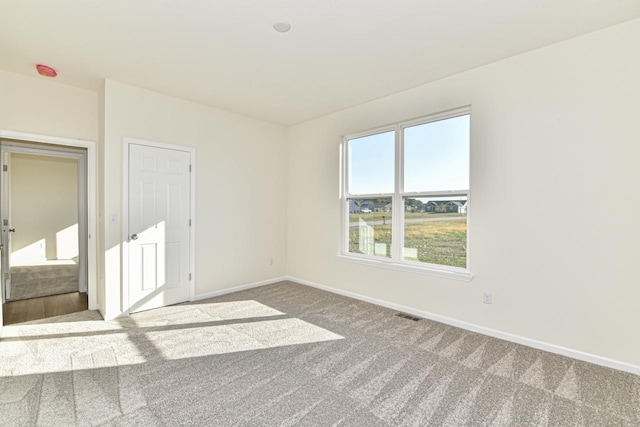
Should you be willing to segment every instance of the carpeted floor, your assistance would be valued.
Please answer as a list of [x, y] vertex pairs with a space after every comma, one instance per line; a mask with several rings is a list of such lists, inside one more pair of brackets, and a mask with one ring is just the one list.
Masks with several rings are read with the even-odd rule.
[[11, 300], [13, 301], [53, 295], [77, 292], [79, 288], [79, 271], [78, 264], [72, 260], [51, 260], [44, 263], [35, 265], [19, 265], [11, 267]]
[[0, 348], [0, 425], [84, 425], [307, 426], [351, 425], [356, 426], [398, 425], [495, 426], [551, 425], [640, 426], [640, 377], [473, 333], [424, 319], [416, 322], [395, 316], [391, 310], [288, 282], [284, 282], [207, 300], [140, 313], [106, 323], [94, 312], [84, 312], [4, 328]]

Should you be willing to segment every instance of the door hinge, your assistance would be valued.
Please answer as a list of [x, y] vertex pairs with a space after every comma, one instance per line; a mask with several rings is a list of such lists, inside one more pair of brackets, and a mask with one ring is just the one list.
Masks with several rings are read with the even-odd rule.
[[192, 225], [192, 221], [190, 218], [188, 222], [189, 227], [193, 226]]
[[3, 165], [3, 171], [6, 172], [8, 171], [8, 165]]
[[193, 274], [189, 273], [189, 281], [193, 280], [192, 279], [192, 275]]
[[190, 163], [189, 168], [189, 172], [192, 172], [192, 166]]

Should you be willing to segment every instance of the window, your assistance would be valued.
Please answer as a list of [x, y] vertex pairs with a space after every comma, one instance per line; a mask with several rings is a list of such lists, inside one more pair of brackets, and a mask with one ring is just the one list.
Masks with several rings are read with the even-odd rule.
[[469, 182], [470, 110], [464, 109], [423, 118], [343, 138], [343, 238], [341, 255], [346, 258], [411, 270], [418, 270], [455, 278], [468, 279], [467, 216], [470, 195]]

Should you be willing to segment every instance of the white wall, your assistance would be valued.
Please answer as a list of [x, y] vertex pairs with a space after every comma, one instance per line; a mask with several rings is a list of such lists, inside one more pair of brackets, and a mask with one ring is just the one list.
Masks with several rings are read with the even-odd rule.
[[[15, 153], [11, 153], [10, 180], [11, 214], [11, 227], [16, 229], [11, 238], [11, 266], [43, 262], [48, 259], [71, 259], [78, 256], [78, 195], [77, 191], [78, 169], [78, 159]], [[42, 248], [38, 242], [45, 243]]]
[[[309, 281], [487, 327], [629, 363], [640, 365], [640, 344], [636, 330], [640, 322], [640, 287], [636, 276], [639, 257], [640, 228], [638, 222], [640, 203], [640, 128], [637, 124], [640, 93], [640, 19], [512, 58], [289, 128], [288, 132], [287, 167], [288, 197], [288, 274]], [[339, 136], [464, 105], [472, 105], [471, 168], [470, 267], [476, 278], [468, 283], [344, 262], [337, 259], [339, 232]], [[482, 305], [482, 291], [493, 291], [493, 305]]]
[[[286, 243], [286, 145], [284, 128], [235, 114], [108, 80], [104, 89], [104, 184], [105, 270], [106, 318], [114, 317], [122, 311], [121, 224], [111, 225], [105, 221], [112, 213], [122, 218], [122, 156], [123, 136], [196, 148], [196, 160], [196, 294], [204, 294], [232, 287], [279, 277], [285, 275]], [[274, 265], [269, 265], [270, 257], [274, 257]]]
[[94, 141], [97, 137], [97, 124], [98, 116], [97, 93], [57, 83], [51, 79], [43, 77], [29, 77], [0, 70], [0, 129], [53, 136]]

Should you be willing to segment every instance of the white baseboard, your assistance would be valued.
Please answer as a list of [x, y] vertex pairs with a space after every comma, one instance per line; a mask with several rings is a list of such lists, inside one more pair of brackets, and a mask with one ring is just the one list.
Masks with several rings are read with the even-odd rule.
[[266, 280], [224, 289], [210, 292], [202, 294], [195, 295], [192, 301], [196, 301], [206, 299], [223, 295], [240, 291], [253, 288], [262, 286], [272, 284], [283, 281], [288, 280], [287, 277], [279, 277], [275, 278]]
[[287, 280], [301, 284], [370, 303], [417, 316], [493, 337], [516, 343], [583, 361], [638, 375], [640, 375], [640, 365], [636, 365], [592, 354], [545, 342], [493, 329], [416, 309], [347, 291], [342, 290], [294, 277], [288, 276], [279, 280]]

